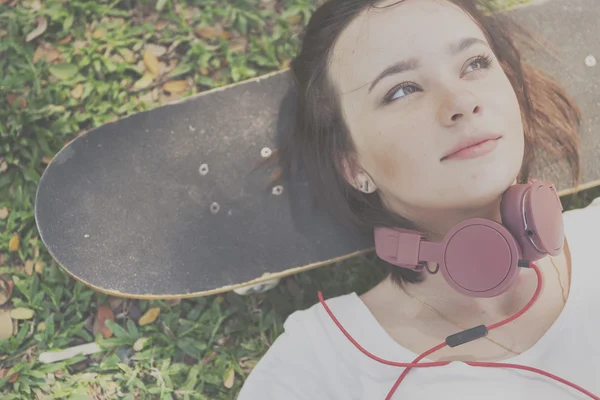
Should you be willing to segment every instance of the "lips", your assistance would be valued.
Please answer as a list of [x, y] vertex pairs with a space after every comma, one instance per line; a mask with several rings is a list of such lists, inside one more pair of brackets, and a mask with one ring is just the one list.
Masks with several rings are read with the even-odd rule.
[[440, 161], [444, 161], [457, 158], [473, 158], [487, 153], [486, 149], [492, 150], [496, 141], [502, 137], [499, 135], [493, 135], [480, 135], [471, 137], [467, 137], [463, 139], [443, 156]]

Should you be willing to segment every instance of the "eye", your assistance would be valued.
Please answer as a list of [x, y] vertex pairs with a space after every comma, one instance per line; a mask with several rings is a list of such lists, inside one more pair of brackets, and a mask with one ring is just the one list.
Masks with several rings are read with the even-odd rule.
[[473, 72], [477, 70], [482, 70], [489, 69], [491, 65], [492, 61], [491, 57], [482, 55], [475, 57], [475, 59], [470, 63], [469, 63], [464, 73], [468, 73]]
[[412, 83], [405, 82], [395, 87], [386, 95], [384, 99], [386, 103], [393, 101], [399, 98], [403, 97], [421, 90], [418, 86]]

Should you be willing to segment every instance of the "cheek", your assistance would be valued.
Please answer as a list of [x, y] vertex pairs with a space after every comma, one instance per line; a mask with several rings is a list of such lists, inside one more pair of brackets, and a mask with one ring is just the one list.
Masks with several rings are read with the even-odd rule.
[[377, 134], [366, 146], [363, 154], [362, 163], [365, 168], [379, 185], [386, 186], [391, 184], [396, 185], [411, 181], [412, 177], [416, 176], [419, 170], [428, 167], [424, 165], [425, 156], [424, 145], [413, 138], [396, 135], [391, 135]]

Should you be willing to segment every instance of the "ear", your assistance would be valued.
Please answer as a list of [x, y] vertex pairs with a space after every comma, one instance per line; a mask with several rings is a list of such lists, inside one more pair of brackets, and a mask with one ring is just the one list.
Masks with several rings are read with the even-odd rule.
[[345, 157], [342, 160], [342, 164], [343, 174], [346, 181], [352, 186], [356, 189], [364, 193], [372, 193], [376, 191], [377, 187], [371, 177], [363, 170], [358, 168]]

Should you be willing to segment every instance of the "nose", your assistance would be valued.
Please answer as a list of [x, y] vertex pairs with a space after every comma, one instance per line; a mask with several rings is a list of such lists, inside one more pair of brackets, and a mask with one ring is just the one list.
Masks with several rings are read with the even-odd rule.
[[482, 112], [481, 104], [478, 99], [474, 94], [465, 91], [458, 94], [447, 94], [439, 108], [439, 121], [445, 126], [451, 126], [459, 123], [461, 120], [468, 119]]

